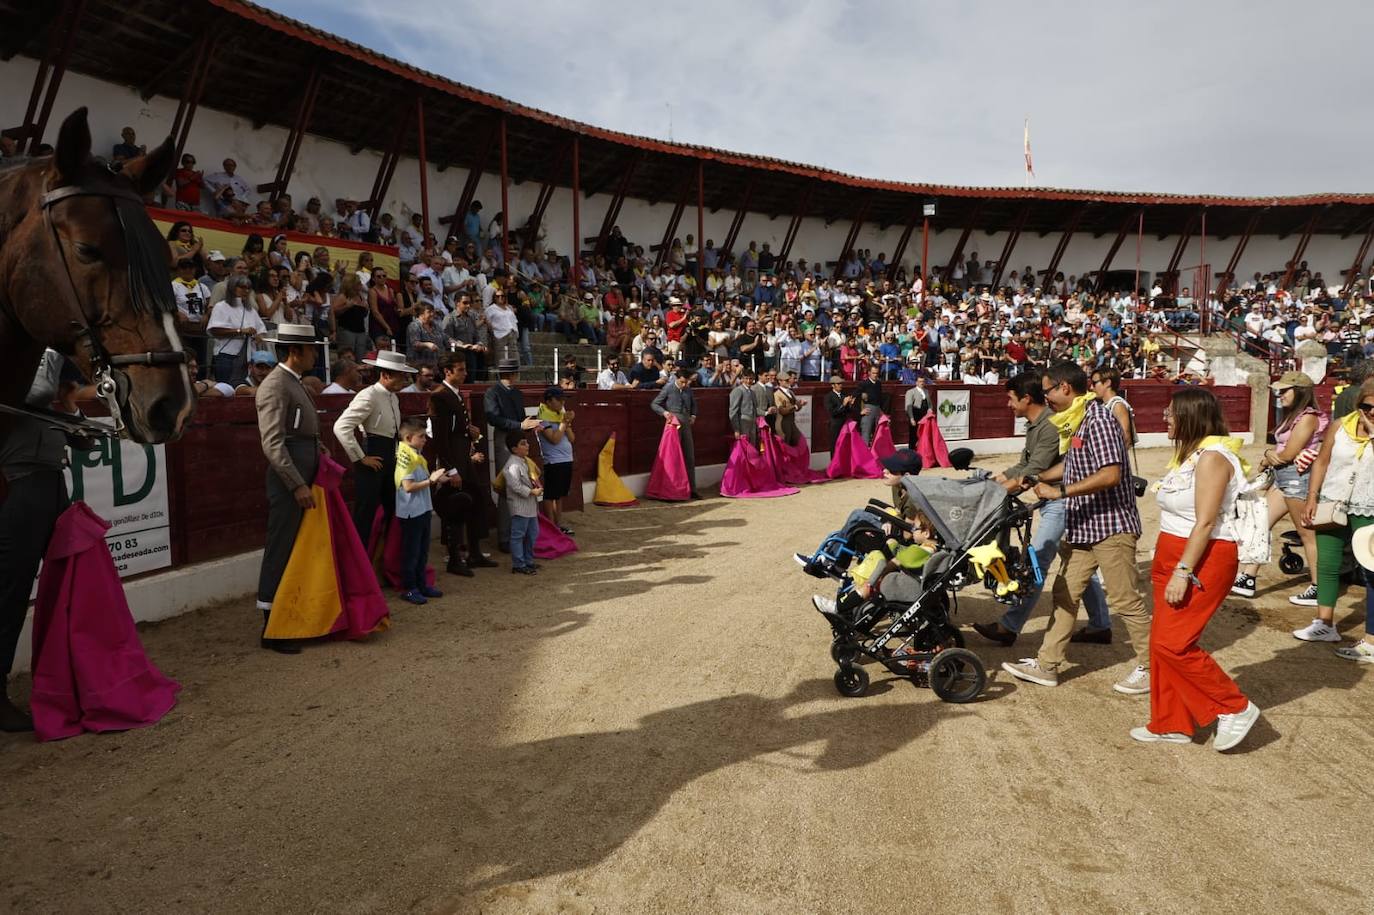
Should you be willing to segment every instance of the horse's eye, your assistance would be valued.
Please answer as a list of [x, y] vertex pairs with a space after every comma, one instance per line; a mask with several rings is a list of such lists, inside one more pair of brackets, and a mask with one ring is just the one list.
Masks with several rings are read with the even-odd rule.
[[102, 256], [100, 249], [93, 245], [78, 242], [75, 246], [79, 258], [85, 262], [96, 262], [101, 260]]

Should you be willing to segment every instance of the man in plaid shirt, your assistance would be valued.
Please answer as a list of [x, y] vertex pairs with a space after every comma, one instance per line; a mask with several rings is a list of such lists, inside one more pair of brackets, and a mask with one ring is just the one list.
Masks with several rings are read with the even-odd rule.
[[[1067, 499], [1065, 533], [1060, 545], [1061, 570], [1053, 588], [1053, 614], [1038, 657], [1003, 663], [1003, 669], [1019, 679], [1045, 686], [1056, 686], [1076, 620], [1078, 606], [1090, 577], [1100, 570], [1110, 607], [1123, 619], [1136, 653], [1136, 665], [1113, 689], [1128, 695], [1149, 695], [1149, 648], [1150, 616], [1144, 609], [1136, 563], [1136, 545], [1142, 529], [1132, 484], [1127, 445], [1119, 424], [1104, 403], [1094, 399], [1086, 403], [1083, 419], [1070, 438], [1064, 461], [1042, 474], [1034, 494], [1044, 499]], [[1070, 361], [1051, 364], [1043, 379], [1046, 402], [1063, 414], [1088, 392], [1088, 378], [1082, 369]]]

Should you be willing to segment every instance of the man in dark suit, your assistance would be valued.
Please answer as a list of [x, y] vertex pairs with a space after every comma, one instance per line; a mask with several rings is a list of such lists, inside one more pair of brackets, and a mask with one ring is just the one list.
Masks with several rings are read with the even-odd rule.
[[860, 429], [865, 443], [871, 446], [880, 417], [884, 414], [883, 405], [884, 399], [880, 377], [880, 367], [875, 363], [869, 366], [867, 378], [859, 383], [857, 390], [861, 403]]
[[829, 420], [830, 451], [833, 453], [838, 436], [844, 424], [854, 418], [854, 411], [855, 397], [851, 395], [845, 395], [842, 390], [843, 380], [839, 374], [832, 374], [830, 378], [831, 391], [826, 395], [825, 407]]
[[[428, 413], [439, 466], [457, 473], [456, 477], [434, 491], [435, 510], [442, 522], [448, 553], [447, 572], [471, 578], [471, 567], [496, 567], [496, 563], [484, 556], [479, 542], [487, 533], [487, 514], [491, 502], [485, 482], [485, 454], [474, 444], [480, 440], [480, 430], [472, 424], [469, 409], [460, 388], [466, 379], [468, 356], [460, 351], [442, 354], [439, 364], [443, 374], [443, 382], [431, 397]], [[461, 555], [462, 535], [465, 530], [468, 550], [466, 562]]]
[[668, 420], [671, 416], [677, 420], [680, 439], [693, 499], [702, 499], [696, 488], [695, 473], [695, 459], [692, 426], [696, 419], [697, 407], [690, 385], [694, 372], [689, 369], [679, 369], [671, 382], [666, 384], [652, 402], [651, 410]]

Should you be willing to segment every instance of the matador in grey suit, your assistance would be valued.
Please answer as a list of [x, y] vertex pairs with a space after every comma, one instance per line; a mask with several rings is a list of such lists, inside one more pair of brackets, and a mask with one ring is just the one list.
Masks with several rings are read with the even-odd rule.
[[679, 422], [679, 434], [691, 491], [691, 498], [700, 499], [695, 480], [695, 458], [692, 425], [696, 418], [697, 408], [694, 395], [689, 386], [693, 374], [690, 370], [679, 369], [671, 382], [667, 383], [653, 401], [651, 407], [654, 412], [666, 418], [671, 414]]

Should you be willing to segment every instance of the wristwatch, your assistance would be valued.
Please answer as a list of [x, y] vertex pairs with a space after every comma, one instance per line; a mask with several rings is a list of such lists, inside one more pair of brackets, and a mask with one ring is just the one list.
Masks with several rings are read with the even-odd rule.
[[1059, 497], [1063, 499], [1067, 497], [1066, 484], [1062, 481], [1060, 481], [1059, 486]]
[[1039, 480], [1038, 475], [1034, 474], [1027, 474], [1022, 477], [1022, 484], [1028, 488], [1032, 487], [1038, 484]]

